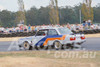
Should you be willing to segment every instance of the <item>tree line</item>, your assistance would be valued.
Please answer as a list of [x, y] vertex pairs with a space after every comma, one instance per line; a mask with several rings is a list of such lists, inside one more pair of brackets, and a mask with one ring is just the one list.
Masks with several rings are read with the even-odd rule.
[[[51, 24], [50, 20], [50, 16], [49, 13], [50, 15], [50, 10], [49, 6], [45, 7], [43, 7], [39, 8], [39, 9], [33, 6], [34, 7], [30, 8], [30, 10], [25, 11], [25, 13], [26, 21], [25, 21], [28, 26], [29, 24], [32, 25], [40, 25], [47, 24]], [[60, 24], [65, 24], [70, 23], [71, 24], [80, 23], [80, 19], [79, 10], [80, 10], [82, 5], [77, 5], [79, 6], [70, 7], [72, 6], [61, 7], [57, 8], [59, 9], [59, 16]], [[2, 10], [4, 11], [0, 11], [0, 26], [7, 27], [12, 27], [17, 25], [18, 23], [16, 20], [18, 12], [13, 12], [6, 10]], [[100, 10], [100, 4], [96, 5], [98, 6], [93, 7], [94, 18], [93, 23], [100, 23], [100, 12], [99, 14]], [[84, 18], [82, 15], [82, 20], [83, 22], [83, 18]]]

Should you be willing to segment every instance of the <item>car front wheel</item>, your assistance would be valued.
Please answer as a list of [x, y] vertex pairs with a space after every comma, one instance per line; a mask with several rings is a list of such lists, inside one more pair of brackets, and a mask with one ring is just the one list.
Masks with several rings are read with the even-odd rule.
[[23, 46], [24, 50], [32, 50], [32, 48], [28, 42], [24, 42]]

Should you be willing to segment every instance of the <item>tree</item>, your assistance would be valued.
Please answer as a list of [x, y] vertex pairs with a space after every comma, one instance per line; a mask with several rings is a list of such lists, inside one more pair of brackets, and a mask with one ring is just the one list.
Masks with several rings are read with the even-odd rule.
[[89, 20], [93, 21], [93, 8], [91, 6], [92, 0], [84, 0], [84, 2], [82, 6], [82, 8], [83, 20]]
[[[12, 12], [6, 10], [3, 10], [2, 12], [0, 12], [0, 18], [2, 23], [1, 22], [2, 26], [4, 26], [4, 27], [10, 27], [14, 25], [14, 18], [12, 19], [12, 14], [13, 14]], [[13, 17], [14, 17], [14, 16]]]
[[23, 0], [18, 0], [19, 10], [17, 13], [16, 20], [17, 23], [22, 23], [26, 24], [26, 19], [25, 15], [24, 4]]
[[78, 19], [76, 13], [74, 12], [76, 11], [72, 9], [74, 8], [67, 6], [65, 7], [67, 8], [61, 8], [60, 11], [61, 16], [60, 19], [61, 24], [65, 24], [69, 23], [73, 24], [74, 23], [78, 23], [77, 20]]
[[[55, 12], [51, 12], [51, 10], [50, 6], [46, 6], [48, 7], [42, 7], [38, 9], [35, 7], [33, 7], [25, 12], [25, 14], [27, 25], [31, 24], [32, 25], [37, 25], [50, 24], [50, 22], [51, 24], [50, 17], [51, 15], [51, 19], [54, 21], [55, 16], [53, 15], [57, 15], [53, 13]], [[65, 24], [69, 23], [72, 24], [79, 23], [79, 11], [81, 7], [81, 5], [78, 5], [74, 7], [67, 6], [65, 7], [59, 7], [58, 10], [59, 10], [60, 24]], [[16, 22], [15, 24], [15, 19], [17, 19], [16, 16], [21, 14], [19, 14], [19, 11], [15, 12], [13, 12], [6, 10], [2, 10], [4, 11], [0, 11], [0, 25], [4, 27], [10, 27], [18, 25], [17, 24]], [[100, 4], [98, 4], [98, 5], [92, 8], [94, 13], [93, 12], [94, 16], [94, 22], [96, 23], [100, 23], [100, 17], [99, 19], [100, 15], [99, 12], [100, 14]], [[87, 19], [88, 17], [86, 13]], [[54, 22], [52, 22], [52, 24], [54, 24]], [[57, 24], [56, 21], [55, 24]], [[82, 17], [84, 18], [83, 15]], [[83, 7], [83, 4], [82, 5]], [[51, 13], [53, 14], [50, 14]]]
[[94, 22], [96, 23], [100, 23], [100, 4], [99, 4], [95, 7], [93, 7], [94, 15]]
[[49, 14], [50, 16], [50, 22], [53, 24], [59, 24], [59, 16], [58, 5], [58, 1], [56, 0], [51, 0], [51, 2], [49, 6], [50, 6], [50, 10]]
[[25, 12], [19, 11], [16, 13], [16, 20], [15, 20], [17, 24], [20, 23], [24, 22], [25, 25], [26, 23], [26, 21]]

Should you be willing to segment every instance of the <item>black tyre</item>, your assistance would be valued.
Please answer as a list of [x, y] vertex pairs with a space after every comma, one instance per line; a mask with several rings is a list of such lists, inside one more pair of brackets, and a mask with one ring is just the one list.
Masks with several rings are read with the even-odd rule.
[[55, 41], [53, 45], [53, 48], [57, 50], [61, 49], [61, 45], [62, 46], [60, 42], [59, 41]]
[[32, 50], [32, 46], [29, 46], [31, 45], [27, 42], [24, 42], [23, 46], [24, 50]]
[[46, 50], [48, 50], [48, 46], [44, 46], [46, 47], [42, 46], [37, 47], [39, 46], [35, 46], [35, 49], [38, 50], [43, 50], [41, 49]]

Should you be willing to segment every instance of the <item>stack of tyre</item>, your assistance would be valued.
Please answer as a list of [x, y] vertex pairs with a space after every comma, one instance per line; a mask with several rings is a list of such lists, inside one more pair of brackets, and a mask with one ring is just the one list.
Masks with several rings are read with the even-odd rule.
[[5, 33], [0, 33], [0, 37], [22, 37], [27, 36], [31, 36], [35, 35], [36, 32], [17, 32], [15, 33], [11, 33], [3, 34]]
[[[0, 33], [0, 37], [18, 37], [31, 36], [35, 35], [36, 32], [34, 31], [30, 32], [16, 32], [4, 34], [5, 33]], [[78, 30], [76, 31], [72, 30], [72, 32], [76, 34], [80, 33], [81, 34], [93, 34], [100, 33], [100, 29], [95, 29], [93, 30]]]

